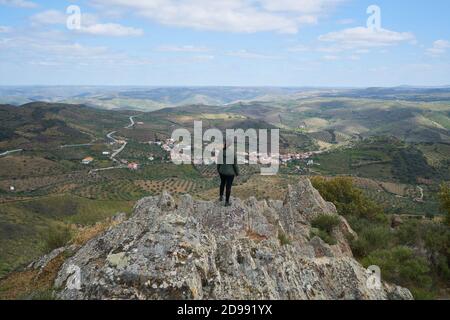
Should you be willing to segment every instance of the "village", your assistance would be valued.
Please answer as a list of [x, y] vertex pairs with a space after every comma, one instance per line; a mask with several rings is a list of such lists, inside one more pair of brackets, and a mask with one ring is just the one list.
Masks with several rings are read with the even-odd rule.
[[[110, 159], [121, 164], [117, 167], [114, 167], [101, 169], [97, 169], [98, 171], [103, 170], [117, 168], [127, 168], [134, 171], [140, 168], [141, 164], [134, 162], [130, 162], [125, 159], [116, 159], [117, 155], [124, 149], [127, 143], [125, 140], [117, 139], [113, 138], [111, 133], [107, 137], [111, 139], [110, 145], [114, 145], [117, 144], [121, 146], [118, 150], [115, 150], [113, 154], [109, 151], [103, 151], [101, 155], [110, 157]], [[325, 151], [308, 151], [310, 152], [279, 154], [279, 164], [286, 166], [293, 162], [303, 162], [308, 166], [318, 165], [312, 158], [317, 155], [321, 154]], [[237, 153], [238, 158], [242, 160], [244, 164], [267, 164], [272, 161], [273, 157], [264, 153], [252, 152]], [[169, 138], [162, 141], [159, 140], [146, 142], [150, 145], [154, 145], [159, 147], [165, 152], [170, 153], [177, 147], [178, 143], [173, 139]], [[187, 162], [191, 159], [192, 145], [181, 147], [183, 153], [179, 155], [181, 160]], [[217, 158], [220, 150], [215, 148], [214, 153], [215, 157], [211, 159], [201, 160], [194, 160], [194, 164], [199, 164], [210, 165], [217, 162]], [[95, 160], [93, 156], [89, 156], [80, 161], [84, 165], [91, 165]], [[154, 162], [155, 158], [153, 154], [149, 154], [147, 159]]]

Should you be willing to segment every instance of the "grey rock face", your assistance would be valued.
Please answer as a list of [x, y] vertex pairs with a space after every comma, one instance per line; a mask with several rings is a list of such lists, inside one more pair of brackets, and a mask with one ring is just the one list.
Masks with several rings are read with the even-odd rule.
[[[320, 214], [337, 215], [335, 206], [326, 202], [312, 186], [309, 180], [304, 179], [296, 186], [290, 188], [284, 202], [233, 199], [231, 207], [224, 207], [217, 202], [196, 201], [189, 196], [184, 196], [177, 202], [167, 193], [159, 197], [144, 198], [135, 205], [133, 216], [88, 242], [63, 264], [55, 282], [60, 299], [413, 299], [408, 290], [383, 283], [381, 289], [372, 289], [367, 286], [368, 273], [352, 256], [345, 234], [354, 233], [343, 217], [341, 226], [333, 233], [339, 244], [332, 246], [327, 245], [319, 238], [309, 239], [310, 221]], [[74, 289], [74, 270], [78, 270], [77, 279], [79, 285]], [[289, 239], [288, 243], [281, 241], [280, 234]]]

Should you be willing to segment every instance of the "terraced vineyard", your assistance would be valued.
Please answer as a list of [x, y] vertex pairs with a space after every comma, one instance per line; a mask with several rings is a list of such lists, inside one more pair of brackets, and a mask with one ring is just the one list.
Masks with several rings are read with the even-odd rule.
[[328, 143], [333, 143], [333, 135], [328, 131], [319, 131], [321, 132], [317, 132], [311, 133], [308, 135], [315, 139], [321, 141]]
[[431, 166], [436, 167], [449, 167], [450, 144], [423, 144], [418, 146], [418, 147], [423, 153], [427, 161]]
[[[209, 178], [213, 178], [218, 176], [217, 169], [217, 165], [197, 165], [195, 167], [203, 177]], [[240, 174], [240, 175], [244, 177], [255, 175], [260, 173], [260, 167], [257, 165], [253, 165], [249, 166], [245, 165], [246, 166], [243, 165], [239, 166]]]
[[214, 187], [215, 183], [211, 180], [207, 179], [196, 181], [174, 178], [167, 178], [162, 180], [141, 180], [135, 181], [135, 184], [147, 192], [153, 195], [157, 195], [164, 191], [167, 191], [173, 194], [184, 194], [189, 193], [193, 194], [199, 191], [206, 190]]
[[80, 172], [81, 173], [76, 173], [65, 175], [44, 176], [38, 177], [33, 177], [21, 179], [9, 179], [0, 181], [0, 190], [8, 191], [10, 186], [14, 186], [16, 192], [30, 192], [45, 188], [59, 187], [65, 184], [74, 184], [79, 183], [86, 180], [86, 173]]
[[90, 199], [103, 200], [128, 200], [126, 201], [136, 200], [145, 196], [148, 195], [142, 188], [135, 184], [133, 180], [127, 180], [123, 179], [121, 180], [115, 180], [83, 186], [73, 191], [73, 193], [81, 197]]
[[168, 152], [164, 151], [160, 146], [155, 145], [151, 145], [147, 143], [143, 143], [129, 142], [126, 147], [124, 151], [124, 156], [129, 160], [138, 161], [141, 163], [149, 163], [151, 162], [147, 159], [151, 156], [159, 160], [163, 159], [167, 159], [169, 156]]
[[432, 215], [442, 214], [439, 203], [437, 199], [430, 198], [426, 198], [424, 203], [414, 202], [411, 198], [405, 197], [396, 196], [392, 194], [385, 192], [379, 192], [375, 190], [365, 189], [364, 192], [373, 200], [384, 208], [387, 213], [401, 214], [418, 215], [423, 215], [425, 213]]

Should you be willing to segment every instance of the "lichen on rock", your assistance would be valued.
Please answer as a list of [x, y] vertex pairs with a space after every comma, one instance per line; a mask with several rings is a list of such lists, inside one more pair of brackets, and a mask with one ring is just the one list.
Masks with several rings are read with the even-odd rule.
[[[186, 194], [178, 202], [166, 192], [159, 197], [150, 197], [140, 200], [135, 206], [133, 216], [88, 242], [63, 264], [56, 279], [57, 297], [63, 299], [412, 299], [411, 293], [406, 289], [384, 283], [380, 289], [367, 288], [368, 273], [353, 257], [345, 236], [349, 233], [356, 236], [344, 218], [340, 217], [341, 224], [332, 232], [337, 241], [336, 245], [330, 246], [317, 237], [310, 239], [311, 221], [321, 214], [337, 215], [334, 205], [325, 201], [313, 187], [308, 179], [304, 178], [295, 186], [290, 187], [284, 202], [233, 199], [231, 207], [225, 207], [217, 202], [195, 200]], [[75, 289], [67, 285], [71, 266], [77, 266], [80, 271], [80, 287]], [[289, 241], [282, 242], [279, 238], [281, 232]]]

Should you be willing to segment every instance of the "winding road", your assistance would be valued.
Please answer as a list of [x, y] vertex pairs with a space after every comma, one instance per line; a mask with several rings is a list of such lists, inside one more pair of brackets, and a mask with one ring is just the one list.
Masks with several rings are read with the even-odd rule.
[[[127, 144], [126, 140], [119, 149], [113, 151], [112, 155], [109, 158], [115, 162], [119, 162], [116, 158], [125, 148]], [[119, 143], [119, 140], [118, 140], [112, 136], [117, 132], [115, 131], [114, 131], [107, 134], [107, 138], [111, 140], [115, 143]]]
[[118, 143], [118, 140], [113, 137], [112, 135], [116, 133], [118, 131], [115, 131], [111, 132], [107, 134], [107, 138], [112, 140], [114, 143]]
[[94, 145], [93, 143], [90, 143], [86, 144], [78, 144], [68, 145], [64, 145], [60, 146], [61, 149], [68, 148], [73, 148], [77, 147], [90, 146]]
[[129, 119], [131, 123], [131, 124], [125, 127], [125, 129], [129, 129], [133, 127], [135, 124], [134, 118], [138, 116], [130, 116]]
[[0, 156], [4, 156], [15, 153], [21, 152], [24, 150], [22, 149], [15, 149], [17, 150], [12, 150], [6, 151], [2, 153], [0, 153]]
[[[110, 158], [112, 160], [115, 162], [120, 162], [115, 158], [124, 150], [128, 143], [126, 140], [119, 149], [115, 150], [114, 151]], [[129, 129], [133, 127], [135, 124], [134, 118], [138, 116], [130, 116], [129, 119], [130, 123], [129, 125], [124, 127], [125, 129]], [[114, 131], [107, 134], [107, 138], [111, 140], [115, 143], [119, 143], [119, 141], [115, 138], [112, 136], [118, 131]]]
[[414, 199], [414, 201], [419, 202], [424, 202], [424, 189], [422, 187], [418, 186], [417, 185], [417, 189], [419, 190], [420, 195], [419, 197]]

